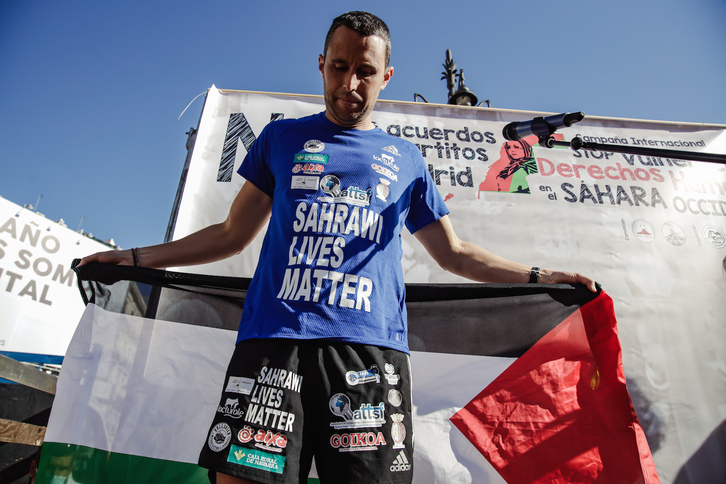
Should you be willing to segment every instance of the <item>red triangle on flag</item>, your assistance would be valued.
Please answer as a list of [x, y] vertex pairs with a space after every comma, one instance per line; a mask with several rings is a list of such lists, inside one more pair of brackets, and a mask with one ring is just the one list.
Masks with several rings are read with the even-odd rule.
[[626, 388], [621, 351], [611, 298], [602, 291], [595, 299], [582, 306], [543, 337], [461, 410], [451, 417], [451, 421], [485, 457], [508, 483], [595, 482], [660, 483], [651, 453]]

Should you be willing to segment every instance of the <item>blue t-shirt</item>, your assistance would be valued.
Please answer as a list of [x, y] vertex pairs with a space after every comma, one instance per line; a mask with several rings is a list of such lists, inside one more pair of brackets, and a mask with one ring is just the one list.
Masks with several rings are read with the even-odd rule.
[[378, 128], [371, 130], [348, 129], [335, 124], [321, 113], [303, 118], [275, 121], [266, 126], [249, 151], [238, 172], [273, 199], [272, 214], [262, 247], [259, 262], [247, 295], [237, 340], [260, 338], [325, 339], [377, 345], [408, 352], [408, 340], [400, 233], [405, 225], [412, 233], [447, 214], [448, 210], [430, 176], [420, 152], [412, 143], [389, 135]]

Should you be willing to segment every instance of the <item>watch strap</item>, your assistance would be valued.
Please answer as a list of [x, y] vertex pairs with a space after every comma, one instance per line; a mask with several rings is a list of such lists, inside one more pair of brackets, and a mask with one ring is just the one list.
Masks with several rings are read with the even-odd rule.
[[538, 267], [532, 267], [530, 271], [529, 279], [528, 283], [537, 283], [539, 280], [540, 272], [540, 268]]

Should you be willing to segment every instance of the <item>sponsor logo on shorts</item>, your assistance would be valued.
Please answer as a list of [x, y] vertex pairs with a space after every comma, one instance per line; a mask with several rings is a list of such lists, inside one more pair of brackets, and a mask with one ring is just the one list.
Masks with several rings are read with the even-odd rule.
[[244, 413], [239, 406], [239, 398], [227, 398], [225, 402], [224, 406], [220, 405], [219, 404], [217, 412], [229, 417], [234, 418], [240, 418]]
[[208, 445], [211, 450], [215, 452], [219, 452], [225, 449], [231, 441], [232, 431], [230, 427], [227, 423], [222, 422], [214, 426], [210, 432], [208, 440]]
[[237, 437], [240, 443], [247, 443], [251, 441], [255, 441], [255, 446], [265, 450], [280, 453], [287, 445], [287, 436], [278, 432], [273, 432], [268, 430], [258, 429], [256, 430], [246, 424], [238, 433]]
[[331, 398], [329, 402], [329, 410], [335, 415], [344, 419], [344, 422], [331, 422], [330, 426], [336, 429], [366, 428], [375, 427], [381, 427], [385, 422], [385, 404], [382, 402], [376, 406], [367, 403], [363, 403], [358, 410], [352, 410], [350, 400], [345, 394], [339, 393]]
[[402, 449], [406, 447], [403, 444], [406, 434], [406, 430], [404, 425], [402, 422], [404, 418], [404, 414], [392, 414], [391, 419], [393, 422], [391, 429], [391, 437], [394, 442], [393, 449]]
[[400, 406], [402, 402], [402, 395], [400, 391], [396, 389], [390, 389], [388, 393], [388, 400], [390, 404], [396, 407]]
[[330, 446], [342, 452], [367, 451], [378, 450], [378, 447], [387, 445], [383, 433], [379, 431], [378, 433], [372, 432], [349, 433], [341, 434], [332, 434], [330, 441]]
[[345, 376], [347, 383], [352, 386], [365, 383], [373, 382], [380, 383], [380, 373], [377, 365], [372, 365], [369, 369], [360, 371], [348, 371]]
[[390, 467], [390, 472], [398, 472], [409, 471], [411, 470], [411, 466], [403, 450], [399, 454], [393, 462], [393, 463]]
[[317, 153], [323, 151], [326, 145], [321, 141], [313, 139], [306, 142], [304, 146], [304, 150], [311, 153]]
[[268, 471], [274, 473], [281, 474], [283, 473], [286, 457], [281, 455], [272, 454], [259, 450], [242, 448], [232, 443], [227, 461], [240, 465], [252, 468]]
[[227, 384], [225, 390], [226, 392], [233, 393], [248, 395], [250, 394], [254, 385], [254, 379], [242, 377], [230, 376]]
[[395, 374], [395, 368], [391, 363], [386, 363], [384, 366], [385, 373], [384, 375], [389, 385], [398, 385], [400, 378], [400, 374]]
[[339, 393], [331, 398], [329, 402], [329, 408], [331, 412], [335, 415], [343, 418], [348, 419], [352, 418], [351, 405], [350, 399], [345, 394]]

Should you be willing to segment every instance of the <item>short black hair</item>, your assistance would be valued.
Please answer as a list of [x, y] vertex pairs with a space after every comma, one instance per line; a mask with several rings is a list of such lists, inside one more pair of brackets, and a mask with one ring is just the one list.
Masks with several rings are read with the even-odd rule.
[[371, 13], [362, 11], [352, 11], [342, 14], [334, 19], [326, 36], [323, 57], [327, 54], [328, 47], [333, 34], [339, 27], [344, 26], [354, 31], [363, 36], [377, 35], [383, 39], [386, 45], [386, 67], [388, 67], [390, 61], [391, 47], [391, 43], [389, 29], [383, 20]]

